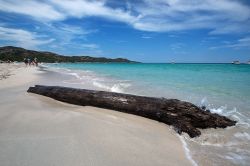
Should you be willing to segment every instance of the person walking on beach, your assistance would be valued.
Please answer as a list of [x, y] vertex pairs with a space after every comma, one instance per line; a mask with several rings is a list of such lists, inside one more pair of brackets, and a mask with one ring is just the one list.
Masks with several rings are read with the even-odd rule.
[[28, 63], [28, 59], [26, 58], [24, 58], [24, 62], [27, 68]]
[[38, 66], [38, 62], [36, 56], [34, 59], [34, 63], [36, 67]]
[[27, 58], [27, 59], [29, 66], [31, 66], [31, 62], [30, 58]]

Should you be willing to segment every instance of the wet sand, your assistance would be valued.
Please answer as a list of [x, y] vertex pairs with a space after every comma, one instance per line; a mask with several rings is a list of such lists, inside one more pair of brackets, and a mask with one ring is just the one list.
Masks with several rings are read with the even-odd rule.
[[0, 74], [4, 74], [4, 70], [8, 69], [9, 76], [0, 80], [0, 159], [1, 165], [9, 166], [22, 165], [29, 166], [34, 165], [38, 166], [51, 165], [65, 166], [88, 165], [94, 166], [103, 165], [115, 166], [120, 165], [141, 165], [145, 166], [176, 165], [191, 165], [190, 161], [186, 158], [182, 144], [175, 132], [166, 125], [152, 120], [136, 116], [109, 110], [92, 107], [84, 107], [72, 105], [56, 101], [52, 99], [26, 92], [29, 86], [41, 83], [46, 83], [53, 85], [52, 79], [47, 79], [41, 81], [42, 72], [34, 67], [26, 67], [21, 64], [0, 64]]

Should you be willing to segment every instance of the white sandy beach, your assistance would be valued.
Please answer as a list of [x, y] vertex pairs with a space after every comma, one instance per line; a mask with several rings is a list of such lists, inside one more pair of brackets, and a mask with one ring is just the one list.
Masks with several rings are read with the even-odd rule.
[[131, 165], [146, 166], [187, 165], [191, 165], [190, 161], [186, 158], [182, 144], [175, 132], [170, 129], [167, 125], [155, 121], [140, 117], [114, 111], [91, 107], [84, 107], [72, 105], [56, 101], [55, 100], [26, 92], [29, 86], [33, 86], [40, 83], [38, 68], [32, 67], [26, 67], [22, 64], [0, 64], [0, 76], [1, 74], [0, 86], [0, 164], [6, 166], [68, 166], [77, 166], [81, 165], [90, 166], [124, 166]]

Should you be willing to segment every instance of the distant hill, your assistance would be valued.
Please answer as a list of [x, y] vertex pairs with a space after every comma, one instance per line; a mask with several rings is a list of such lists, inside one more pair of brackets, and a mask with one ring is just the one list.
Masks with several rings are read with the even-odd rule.
[[24, 61], [22, 60], [26, 57], [33, 58], [37, 58], [39, 62], [45, 62], [49, 63], [62, 62], [111, 62], [130, 63], [136, 63], [133, 61], [131, 61], [127, 59], [121, 58], [112, 59], [103, 57], [99, 57], [81, 56], [67, 56], [59, 55], [55, 53], [49, 52], [36, 51], [24, 49], [24, 48], [10, 46], [6, 46], [4, 47], [0, 47], [0, 60], [5, 61], [9, 60], [14, 61]]

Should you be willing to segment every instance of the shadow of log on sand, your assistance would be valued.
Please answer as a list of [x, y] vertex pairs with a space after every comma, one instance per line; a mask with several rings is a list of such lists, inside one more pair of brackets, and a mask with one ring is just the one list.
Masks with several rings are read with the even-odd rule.
[[37, 85], [34, 87], [30, 87], [27, 92], [38, 94], [52, 98], [60, 101], [83, 106], [92, 106], [102, 108], [110, 109], [122, 112], [136, 115], [159, 121], [169, 125], [172, 125], [179, 134], [185, 132], [192, 138], [200, 135], [201, 133], [199, 129], [214, 128], [224, 128], [228, 126], [232, 126], [236, 124], [236, 121], [231, 120], [224, 116], [219, 115], [215, 113], [212, 113], [204, 108], [198, 107], [191, 103], [182, 101], [175, 99], [157, 98], [140, 96], [110, 92], [90, 90], [55, 86], [47, 86]]

